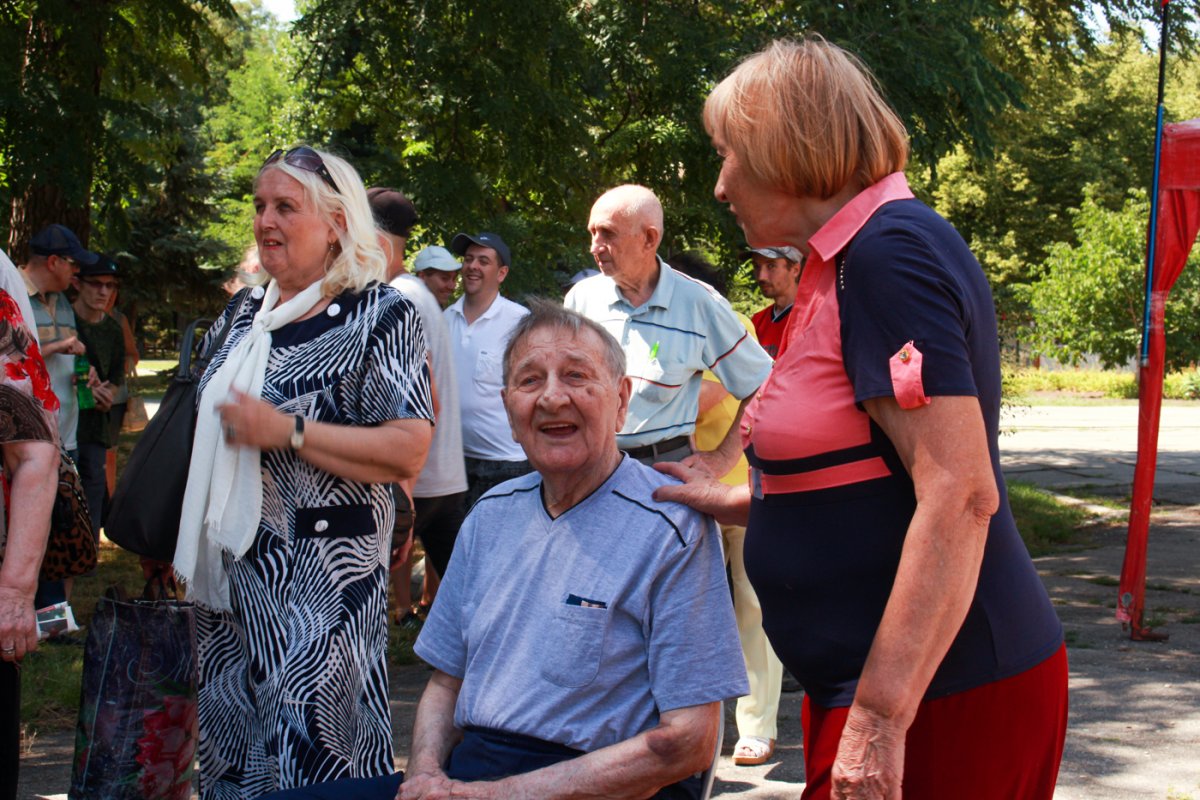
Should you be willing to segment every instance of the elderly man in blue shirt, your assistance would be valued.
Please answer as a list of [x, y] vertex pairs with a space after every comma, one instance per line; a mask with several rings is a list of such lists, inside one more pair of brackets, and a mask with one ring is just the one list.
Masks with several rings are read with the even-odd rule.
[[645, 463], [686, 460], [690, 465], [698, 463], [718, 478], [732, 469], [742, 451], [737, 420], [717, 450], [692, 456], [703, 372], [711, 369], [726, 390], [744, 404], [763, 383], [771, 367], [771, 359], [746, 330], [726, 300], [707, 285], [672, 269], [656, 255], [663, 233], [663, 207], [653, 192], [643, 186], [623, 185], [605, 192], [593, 205], [588, 223], [592, 255], [602, 274], [581, 281], [565, 296], [565, 305], [602, 325], [623, 346], [633, 387], [629, 412], [617, 441], [620, 448]]
[[699, 798], [699, 772], [711, 765], [720, 724], [720, 701], [743, 695], [748, 689], [714, 521], [683, 506], [653, 502], [653, 490], [673, 481], [618, 450], [615, 435], [625, 422], [631, 390], [621, 347], [601, 326], [558, 305], [537, 301], [515, 328], [504, 356], [504, 403], [514, 434], [536, 471], [494, 487], [479, 500], [463, 526], [439, 594], [414, 650], [435, 669], [418, 707], [407, 774], [337, 782], [274, 796], [300, 798], [432, 800], [436, 798], [586, 797]]

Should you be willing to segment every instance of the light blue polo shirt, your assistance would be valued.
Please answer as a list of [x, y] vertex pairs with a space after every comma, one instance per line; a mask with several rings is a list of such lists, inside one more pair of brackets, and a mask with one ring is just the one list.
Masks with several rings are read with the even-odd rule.
[[765, 381], [773, 361], [746, 330], [726, 300], [707, 285], [669, 267], [659, 259], [659, 281], [649, 300], [635, 308], [621, 295], [613, 278], [601, 274], [581, 281], [566, 295], [565, 305], [604, 326], [620, 343], [627, 358], [627, 375], [633, 380], [633, 392], [624, 427], [618, 437], [618, 445], [627, 449], [694, 432], [703, 371], [711, 370], [729, 393], [741, 400], [751, 395]]
[[554, 520], [543, 507], [540, 475], [534, 472], [495, 487], [477, 502], [462, 527], [438, 595], [413, 650], [435, 668], [463, 680], [455, 711], [456, 727], [483, 727], [531, 736], [588, 752], [626, 740], [656, 725], [661, 712], [738, 697], [749, 691], [725, 573], [719, 533], [713, 520], [679, 504], [652, 501], [652, 490], [673, 480], [625, 456], [616, 470], [593, 494]]

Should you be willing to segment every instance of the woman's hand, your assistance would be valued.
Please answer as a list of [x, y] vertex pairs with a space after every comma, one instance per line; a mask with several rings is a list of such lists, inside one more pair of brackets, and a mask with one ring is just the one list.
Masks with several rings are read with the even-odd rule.
[[735, 487], [722, 483], [713, 477], [706, 469], [677, 462], [661, 462], [654, 465], [654, 469], [683, 481], [682, 484], [661, 486], [653, 493], [654, 500], [662, 502], [677, 502], [714, 517], [722, 524], [744, 526], [748, 517], [749, 505], [749, 492], [747, 487]]
[[288, 447], [294, 426], [292, 419], [267, 402], [232, 388], [227, 402], [217, 406], [226, 442], [232, 446], [254, 447], [264, 451]]
[[19, 663], [24, 656], [37, 648], [37, 635], [36, 616], [34, 608], [34, 593], [7, 586], [0, 586], [0, 660], [8, 662]]
[[906, 729], [895, 722], [856, 706], [852, 706], [846, 721], [831, 774], [832, 783], [831, 800], [900, 800], [904, 760]]

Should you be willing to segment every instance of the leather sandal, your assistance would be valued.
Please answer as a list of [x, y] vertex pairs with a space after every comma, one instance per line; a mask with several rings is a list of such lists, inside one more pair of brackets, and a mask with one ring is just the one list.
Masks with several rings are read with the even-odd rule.
[[741, 766], [761, 765], [771, 758], [774, 752], [775, 740], [756, 736], [740, 736], [734, 748], [733, 755], [733, 764]]

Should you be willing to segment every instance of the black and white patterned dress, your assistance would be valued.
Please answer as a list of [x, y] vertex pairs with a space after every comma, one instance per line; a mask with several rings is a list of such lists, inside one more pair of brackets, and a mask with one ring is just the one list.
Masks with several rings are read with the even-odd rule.
[[[201, 796], [206, 800], [256, 797], [263, 793], [344, 777], [368, 777], [393, 772], [392, 743], [386, 666], [388, 557], [394, 510], [390, 485], [353, 482], [319, 470], [287, 449], [262, 454], [263, 508], [256, 539], [243, 558], [224, 557], [230, 580], [232, 612], [198, 609], [199, 697]], [[423, 334], [415, 307], [392, 287], [376, 285], [359, 294], [343, 293], [324, 312], [274, 331], [262, 397], [286, 413], [330, 423], [367, 427], [398, 418], [433, 418]], [[230, 335], [205, 374], [210, 377], [246, 333], [262, 299], [257, 291], [232, 321]], [[231, 321], [236, 300], [209, 333], [210, 337]]]

